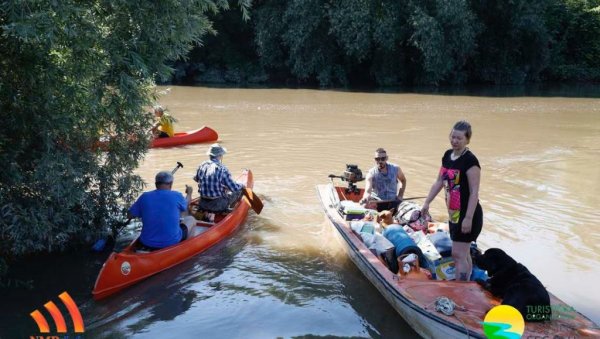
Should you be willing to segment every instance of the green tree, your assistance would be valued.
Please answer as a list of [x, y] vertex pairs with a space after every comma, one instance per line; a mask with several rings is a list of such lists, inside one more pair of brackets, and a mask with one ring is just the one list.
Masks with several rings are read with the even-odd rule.
[[412, 14], [409, 20], [414, 31], [409, 41], [421, 52], [421, 59], [418, 64], [423, 70], [417, 82], [438, 84], [441, 80], [456, 83], [465, 82], [466, 78], [464, 71], [464, 66], [468, 58], [474, 53], [476, 45], [475, 40], [478, 29], [474, 16], [465, 0], [438, 0], [430, 2], [418, 1], [412, 3]]
[[[79, 240], [89, 239], [113, 223], [113, 219], [122, 215], [122, 206], [132, 201], [142, 188], [142, 180], [132, 172], [148, 148], [147, 132], [153, 117], [143, 109], [157, 99], [153, 82], [155, 78], [167, 79], [172, 71], [165, 62], [185, 56], [188, 50], [213, 28], [206, 14], [228, 8], [226, 0], [154, 1], [18, 1], [4, 1], [0, 6], [0, 115], [3, 127], [0, 131], [0, 162], [3, 166], [0, 176], [0, 254], [7, 256], [62, 249]], [[105, 131], [113, 135], [108, 152], [102, 152], [93, 146]], [[244, 12], [250, 2], [239, 0]]]
[[370, 72], [374, 78], [376, 83], [382, 86], [390, 86], [403, 84], [412, 81], [414, 68], [411, 63], [411, 59], [418, 52], [414, 46], [408, 42], [413, 31], [409, 23], [410, 11], [408, 4], [408, 0], [385, 0], [378, 3], [374, 10], [373, 21], [373, 41], [374, 46], [373, 57], [370, 61]]
[[[226, 72], [218, 72], [220, 76], [198, 78], [243, 83], [251, 78], [273, 84], [292, 83], [363, 87], [372, 85], [489, 83], [496, 84], [518, 84], [543, 80], [600, 80], [600, 0], [381, 0], [376, 2], [363, 0], [334, 1], [328, 0], [256, 0], [254, 4], [253, 20], [249, 24], [220, 13], [216, 21], [226, 33], [210, 40], [211, 48], [192, 54], [192, 64], [179, 63], [179, 69], [198, 73], [207, 72], [216, 68], [234, 74], [228, 77]], [[192, 78], [189, 73], [178, 72], [177, 79]]]
[[475, 0], [470, 0], [471, 6], [483, 28], [482, 33], [477, 37], [478, 53], [474, 58], [470, 59], [472, 80], [497, 84], [519, 84], [530, 81], [537, 81], [542, 70], [548, 66], [550, 37], [546, 29], [544, 16], [547, 6], [547, 0], [489, 0], [485, 1]]
[[550, 59], [549, 66], [545, 72], [545, 76], [552, 80], [600, 80], [600, 1], [565, 0], [551, 0], [546, 13], [546, 25], [551, 36], [550, 47]]
[[367, 0], [348, 0], [344, 1], [333, 2], [326, 14], [329, 19], [330, 25], [329, 33], [331, 33], [347, 55], [360, 62], [367, 58], [371, 52], [373, 41], [373, 18], [375, 7], [375, 2]]
[[289, 0], [283, 18], [287, 28], [283, 34], [283, 41], [289, 52], [287, 63], [292, 73], [301, 80], [305, 80], [315, 76], [321, 86], [329, 86], [336, 83], [346, 84], [347, 80], [337, 42], [329, 33], [330, 26], [326, 10], [329, 5], [321, 0]]
[[286, 29], [286, 23], [281, 19], [285, 10], [286, 1], [270, 1], [260, 1], [254, 5], [253, 19], [254, 29], [254, 40], [256, 47], [256, 52], [259, 57], [261, 66], [270, 71], [272, 81], [276, 81], [287, 78], [291, 75], [287, 66], [288, 50], [283, 40], [283, 35]]
[[336, 41], [329, 33], [330, 27], [327, 10], [331, 5], [320, 0], [294, 0], [286, 1], [268, 0], [257, 4], [259, 8], [254, 16], [255, 28], [255, 39], [261, 61], [265, 68], [279, 71], [286, 70], [293, 76], [301, 82], [316, 82], [323, 86], [330, 86], [336, 84], [347, 84], [347, 79], [344, 67], [345, 61]]

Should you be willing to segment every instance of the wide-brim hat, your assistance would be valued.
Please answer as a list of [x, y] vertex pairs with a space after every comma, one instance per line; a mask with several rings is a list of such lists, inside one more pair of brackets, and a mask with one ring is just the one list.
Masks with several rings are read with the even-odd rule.
[[206, 154], [210, 156], [217, 157], [223, 155], [227, 153], [227, 149], [221, 146], [217, 143], [213, 143], [209, 148]]

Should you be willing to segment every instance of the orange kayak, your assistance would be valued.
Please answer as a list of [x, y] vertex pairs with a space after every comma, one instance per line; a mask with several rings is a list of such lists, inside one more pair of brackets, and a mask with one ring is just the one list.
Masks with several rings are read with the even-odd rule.
[[200, 143], [212, 142], [218, 140], [218, 135], [216, 131], [209, 127], [205, 126], [199, 129], [186, 132], [176, 132], [173, 137], [167, 138], [158, 138], [153, 140], [150, 147], [153, 148], [164, 147], [168, 147], [191, 144]]
[[[502, 302], [475, 282], [458, 282], [451, 280], [434, 280], [427, 270], [418, 267], [408, 272], [401, 270], [397, 275], [390, 270], [383, 259], [373, 253], [365, 244], [359, 234], [352, 230], [348, 210], [342, 211], [340, 207], [358, 202], [362, 197], [364, 189], [350, 191], [345, 188], [330, 184], [317, 186], [317, 191], [326, 216], [335, 231], [338, 239], [351, 259], [365, 276], [379, 291], [415, 331], [425, 338], [486, 338], [482, 324], [488, 311]], [[551, 338], [600, 337], [600, 329], [595, 323], [550, 293], [552, 309], [570, 310], [561, 317], [557, 317], [545, 322], [526, 322], [522, 338]], [[451, 316], [436, 310], [436, 300], [444, 296], [459, 306]]]
[[[151, 141], [150, 148], [171, 147], [190, 144], [214, 142], [218, 140], [218, 132], [207, 126], [203, 126], [202, 128], [186, 132], [176, 132], [173, 137], [165, 138], [156, 138]], [[101, 150], [102, 151], [108, 151], [110, 140], [108, 139], [99, 141], [95, 142], [92, 148]]]
[[[242, 198], [230, 214], [224, 215], [216, 215], [214, 223], [198, 222], [196, 228], [202, 228], [203, 232], [194, 236], [196, 230], [192, 231], [191, 237], [175, 245], [151, 252], [138, 252], [139, 244], [137, 238], [120, 253], [113, 252], [106, 261], [100, 271], [95, 283], [92, 293], [95, 300], [101, 299], [120, 291], [153, 275], [179, 264], [204, 251], [227, 237], [237, 230], [247, 217], [250, 204], [246, 198]], [[249, 188], [253, 188], [253, 176], [251, 170], [245, 170], [237, 180]]]

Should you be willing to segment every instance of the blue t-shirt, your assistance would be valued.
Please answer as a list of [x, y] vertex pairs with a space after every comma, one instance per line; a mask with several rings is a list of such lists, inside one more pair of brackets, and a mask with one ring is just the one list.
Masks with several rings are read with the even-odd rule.
[[142, 194], [129, 210], [130, 214], [135, 217], [141, 217], [143, 224], [140, 239], [144, 245], [157, 248], [163, 248], [180, 242], [182, 237], [182, 232], [179, 224], [180, 212], [187, 210], [187, 201], [180, 192], [162, 189], [146, 192]]

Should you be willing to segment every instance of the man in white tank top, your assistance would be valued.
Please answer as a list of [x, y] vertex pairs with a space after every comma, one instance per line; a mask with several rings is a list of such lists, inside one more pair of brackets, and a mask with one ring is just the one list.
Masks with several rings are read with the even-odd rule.
[[[388, 158], [386, 151], [382, 148], [378, 148], [375, 152], [375, 158], [376, 166], [370, 169], [367, 175], [364, 194], [359, 203], [366, 204], [371, 196], [371, 193], [375, 193], [379, 199], [387, 202], [377, 203], [377, 209], [378, 211], [395, 209], [402, 200], [406, 187], [406, 177], [398, 165], [387, 162]], [[398, 191], [398, 181], [402, 184]]]

